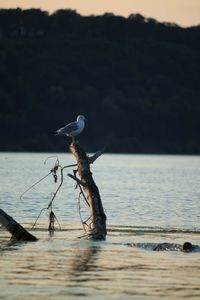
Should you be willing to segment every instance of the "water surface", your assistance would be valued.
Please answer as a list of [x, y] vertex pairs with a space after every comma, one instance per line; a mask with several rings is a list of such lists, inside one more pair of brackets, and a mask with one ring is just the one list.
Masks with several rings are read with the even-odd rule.
[[[200, 299], [200, 268], [199, 264], [200, 252], [186, 253], [175, 251], [152, 251], [154, 245], [158, 243], [181, 243], [188, 241], [200, 246], [200, 228], [199, 224], [200, 214], [200, 193], [199, 189], [200, 175], [200, 156], [114, 155], [103, 154], [92, 167], [94, 178], [100, 190], [101, 196], [107, 217], [108, 236], [105, 242], [95, 242], [77, 238], [84, 234], [80, 221], [78, 209], [78, 201], [79, 191], [75, 188], [75, 184], [67, 175], [72, 169], [65, 170], [64, 183], [55, 200], [53, 208], [61, 227], [56, 224], [56, 230], [53, 236], [49, 236], [47, 229], [48, 225], [48, 211], [43, 211], [33, 231], [31, 228], [41, 209], [47, 206], [58, 185], [54, 183], [51, 175], [28, 192], [20, 199], [20, 195], [30, 186], [48, 173], [54, 163], [55, 158], [50, 159], [44, 164], [45, 159], [53, 154], [30, 154], [0, 153], [1, 166], [0, 173], [0, 207], [31, 231], [35, 235], [39, 238], [39, 242], [10, 244], [9, 240], [10, 236], [5, 230], [0, 230], [0, 299], [64, 299], [106, 299], [159, 299], [163, 298], [170, 299], [185, 298]], [[69, 154], [58, 154], [61, 166], [74, 163], [73, 157]], [[85, 220], [89, 215], [86, 205], [81, 200], [81, 216]], [[128, 247], [128, 243], [144, 245], [144, 247]]]

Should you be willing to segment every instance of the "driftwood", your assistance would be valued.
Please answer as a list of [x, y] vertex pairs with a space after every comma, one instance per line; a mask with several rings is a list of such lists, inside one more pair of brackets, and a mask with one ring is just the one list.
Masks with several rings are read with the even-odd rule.
[[0, 222], [7, 230], [7, 231], [11, 233], [12, 237], [19, 241], [36, 241], [37, 239], [36, 237], [31, 234], [23, 227], [18, 223], [10, 216], [1, 209], [0, 210]]
[[70, 146], [70, 150], [75, 157], [77, 161], [78, 172], [81, 179], [78, 179], [75, 175], [67, 174], [72, 178], [79, 184], [82, 186], [84, 191], [86, 195], [87, 201], [90, 207], [90, 222], [89, 237], [93, 239], [104, 240], [107, 234], [106, 229], [106, 217], [101, 200], [100, 194], [98, 188], [95, 183], [92, 176], [92, 172], [90, 170], [90, 163], [92, 163], [103, 153], [104, 149], [99, 151], [92, 157], [88, 157], [83, 149], [77, 140], [73, 139], [73, 140]]
[[[105, 240], [106, 234], [106, 217], [101, 200], [99, 191], [93, 179], [92, 174], [90, 170], [90, 164], [93, 164], [96, 159], [104, 152], [105, 148], [103, 148], [98, 151], [92, 156], [87, 156], [85, 152], [81, 146], [78, 141], [73, 138], [72, 142], [70, 146], [70, 150], [77, 160], [77, 164], [66, 166], [62, 168], [57, 160], [56, 164], [52, 170], [44, 177], [35, 183], [32, 187], [51, 174], [53, 174], [55, 183], [57, 180], [57, 171], [59, 167], [61, 171], [61, 181], [49, 204], [47, 208], [43, 208], [41, 211], [45, 209], [51, 209], [49, 219], [49, 225], [48, 229], [51, 234], [54, 230], [54, 223], [55, 219], [57, 219], [52, 210], [52, 203], [56, 195], [63, 183], [63, 170], [68, 167], [77, 167], [77, 169], [72, 176], [72, 174], [68, 174], [68, 176], [75, 180], [80, 189], [85, 201], [90, 208], [90, 218], [87, 220], [90, 220], [89, 225], [84, 222], [82, 222], [84, 226], [87, 225], [89, 229], [87, 232], [89, 238], [99, 240]], [[20, 241], [35, 241], [38, 239], [31, 234], [23, 227], [4, 211], [0, 208], [0, 224], [2, 224], [12, 236], [15, 240]], [[78, 171], [80, 178], [75, 175]], [[37, 223], [38, 217], [36, 221]]]

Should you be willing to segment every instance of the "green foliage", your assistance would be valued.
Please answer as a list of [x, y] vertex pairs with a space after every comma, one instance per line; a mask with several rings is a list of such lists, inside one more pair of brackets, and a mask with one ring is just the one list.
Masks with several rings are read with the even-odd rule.
[[200, 67], [200, 27], [182, 28], [174, 24], [166, 24], [160, 23], [153, 19], [147, 19], [138, 14], [125, 18], [108, 13], [102, 16], [95, 16], [83, 17], [71, 10], [60, 10], [51, 15], [45, 12], [33, 9], [24, 11], [18, 9], [14, 10], [0, 10], [0, 98], [1, 104], [0, 117], [1, 133], [0, 150], [41, 151], [66, 151], [66, 139], [61, 137], [52, 137], [50, 132], [64, 125], [75, 118], [80, 113], [86, 115], [88, 122], [80, 137], [90, 152], [106, 144], [109, 151], [121, 152], [164, 153], [200, 153], [200, 143], [199, 139], [200, 125], [200, 85], [199, 81]]

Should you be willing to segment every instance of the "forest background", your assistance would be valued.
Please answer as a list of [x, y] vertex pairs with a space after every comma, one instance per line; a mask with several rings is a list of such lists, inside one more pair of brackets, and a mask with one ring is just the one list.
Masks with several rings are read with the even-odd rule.
[[109, 13], [99, 16], [82, 16], [73, 10], [59, 10], [51, 14], [39, 9], [22, 10], [18, 9], [0, 9], [0, 124], [1, 128], [0, 151], [63, 151], [67, 150], [65, 138], [51, 136], [51, 132], [58, 128], [75, 119], [78, 114], [84, 114], [88, 120], [86, 127], [80, 138], [84, 143], [87, 151], [94, 151], [106, 144], [108, 152], [140, 153], [193, 154], [200, 154], [200, 26], [184, 28], [172, 23], [161, 23], [152, 18], [146, 18], [139, 14], [132, 14], [127, 18]]

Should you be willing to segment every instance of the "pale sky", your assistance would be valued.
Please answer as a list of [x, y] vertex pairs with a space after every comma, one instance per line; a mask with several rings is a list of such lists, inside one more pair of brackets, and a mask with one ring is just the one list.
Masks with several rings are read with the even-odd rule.
[[40, 8], [47, 11], [52, 12], [58, 9], [66, 9], [68, 8], [77, 10], [77, 12], [83, 15], [100, 15], [106, 12], [112, 12], [117, 15], [122, 15], [126, 17], [132, 13], [139, 13], [147, 17], [151, 17], [156, 19], [161, 22], [169, 22], [176, 23], [181, 26], [186, 27], [195, 25], [200, 24], [200, 0], [0, 0], [0, 8], [14, 8], [18, 7], [26, 9], [29, 8]]

